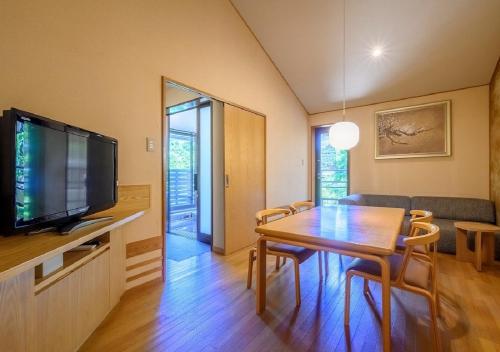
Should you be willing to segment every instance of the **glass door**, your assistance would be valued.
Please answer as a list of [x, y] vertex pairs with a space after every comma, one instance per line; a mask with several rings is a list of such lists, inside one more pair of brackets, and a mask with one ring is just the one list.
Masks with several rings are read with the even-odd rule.
[[316, 205], [322, 205], [327, 206], [337, 204], [339, 199], [346, 197], [349, 193], [349, 153], [345, 150], [337, 150], [330, 145], [329, 140], [329, 127], [320, 127], [315, 129], [315, 199]]
[[211, 124], [211, 102], [206, 99], [197, 99], [173, 107], [168, 109], [169, 128], [168, 165], [168, 186], [167, 190], [168, 206], [167, 222], [168, 226], [167, 232], [173, 234], [211, 244], [212, 226], [212, 177]]

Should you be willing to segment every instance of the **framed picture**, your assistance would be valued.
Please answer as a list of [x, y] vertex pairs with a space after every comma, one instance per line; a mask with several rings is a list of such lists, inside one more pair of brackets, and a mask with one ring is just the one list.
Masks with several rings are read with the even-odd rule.
[[381, 111], [375, 112], [375, 158], [380, 159], [426, 157], [451, 156], [450, 101], [437, 102], [414, 106]]

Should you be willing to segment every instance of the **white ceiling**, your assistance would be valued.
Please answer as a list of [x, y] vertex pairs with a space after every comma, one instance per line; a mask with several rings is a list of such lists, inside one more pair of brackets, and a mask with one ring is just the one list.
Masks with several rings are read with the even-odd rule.
[[[500, 0], [346, 0], [347, 106], [356, 106], [486, 84], [489, 82], [500, 54]], [[231, 0], [309, 113], [340, 109], [342, 97], [342, 31], [343, 3], [339, 0]], [[375, 59], [369, 54], [374, 45], [383, 45], [385, 52], [382, 57]]]

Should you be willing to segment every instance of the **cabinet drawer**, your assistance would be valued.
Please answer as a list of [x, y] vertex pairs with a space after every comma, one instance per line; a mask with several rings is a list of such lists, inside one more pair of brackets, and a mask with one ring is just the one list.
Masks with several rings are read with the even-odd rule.
[[73, 351], [78, 348], [101, 322], [110, 309], [110, 290], [109, 286], [110, 264], [109, 249], [102, 253], [53, 285], [35, 295], [36, 316], [34, 329], [36, 337], [35, 350], [40, 351]]

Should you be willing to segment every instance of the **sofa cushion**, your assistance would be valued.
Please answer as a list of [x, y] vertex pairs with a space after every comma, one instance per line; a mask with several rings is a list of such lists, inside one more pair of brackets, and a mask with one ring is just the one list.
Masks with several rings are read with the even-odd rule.
[[440, 231], [440, 238], [438, 242], [437, 247], [438, 251], [444, 253], [455, 254], [456, 250], [456, 230], [454, 224], [454, 220], [434, 218], [433, 223], [439, 227]]
[[488, 200], [471, 198], [436, 197], [430, 197], [418, 196], [411, 199], [411, 208], [414, 209], [428, 210], [432, 212], [434, 218], [449, 219], [460, 221], [472, 221], [494, 223], [495, 221], [495, 210], [494, 203]]
[[354, 205], [369, 206], [380, 207], [403, 208], [405, 209], [405, 214], [408, 216], [411, 208], [411, 198], [407, 196], [387, 195], [360, 194], [354, 194], [340, 200], [339, 199], [339, 204]]

